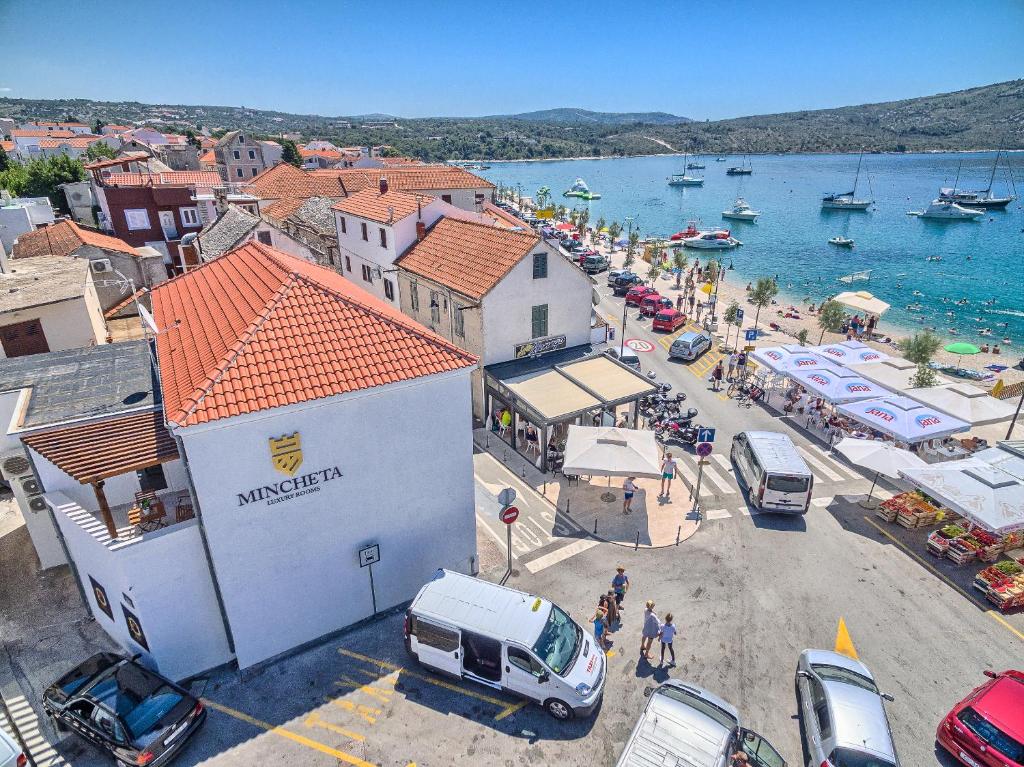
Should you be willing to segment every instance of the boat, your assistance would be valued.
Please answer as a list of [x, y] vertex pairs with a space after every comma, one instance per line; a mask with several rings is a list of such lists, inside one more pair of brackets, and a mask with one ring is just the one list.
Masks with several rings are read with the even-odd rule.
[[834, 194], [827, 194], [823, 196], [821, 204], [823, 210], [846, 210], [863, 211], [867, 210], [874, 201], [870, 199], [866, 200], [856, 198], [856, 193], [863, 157], [863, 152], [861, 152], [858, 163], [853, 190], [849, 192]]
[[836, 236], [828, 240], [829, 243], [840, 247], [853, 248], [855, 243], [853, 239], [842, 236]]
[[593, 200], [600, 199], [602, 195], [591, 192], [586, 184], [581, 178], [577, 178], [570, 188], [562, 194], [566, 197], [574, 197], [586, 200]]
[[960, 206], [985, 210], [994, 209], [1003, 209], [1016, 198], [1012, 195], [998, 197], [991, 194], [999, 158], [1001, 153], [1001, 148], [997, 153], [993, 163], [988, 186], [984, 190], [974, 191], [957, 191], [955, 187], [951, 188], [941, 188], [938, 199], [955, 203]]
[[[668, 186], [702, 186], [704, 182], [703, 177], [689, 176], [685, 172], [674, 174], [668, 178]], [[684, 154], [684, 168], [688, 168], [691, 166], [686, 163], [686, 154]]]
[[716, 162], [726, 162], [726, 158], [724, 157], [716, 157]]
[[747, 161], [747, 157], [745, 154], [742, 166], [730, 166], [726, 171], [726, 175], [752, 175], [752, 170]]
[[702, 170], [706, 168], [704, 164], [697, 162], [689, 162], [685, 166], [687, 170]]
[[700, 230], [697, 227], [697, 222], [693, 221], [689, 221], [686, 230], [677, 232], [671, 235], [669, 239], [673, 242], [681, 242], [687, 239], [695, 237], [701, 234]]
[[684, 246], [697, 249], [714, 250], [721, 250], [730, 249], [738, 246], [743, 243], [732, 237], [730, 230], [714, 230], [712, 231], [701, 231], [695, 236], [689, 237], [682, 240]]
[[760, 214], [760, 211], [753, 210], [745, 200], [740, 197], [735, 202], [731, 209], [722, 212], [722, 217], [728, 219], [743, 221], [754, 222]]
[[919, 212], [911, 212], [911, 214], [926, 219], [945, 221], [968, 220], [976, 220], [984, 217], [984, 211], [965, 207], [947, 200], [935, 199], [930, 204], [926, 210]]
[[838, 281], [848, 284], [858, 281], [866, 280], [870, 280], [871, 276], [873, 270], [869, 269], [838, 277]]

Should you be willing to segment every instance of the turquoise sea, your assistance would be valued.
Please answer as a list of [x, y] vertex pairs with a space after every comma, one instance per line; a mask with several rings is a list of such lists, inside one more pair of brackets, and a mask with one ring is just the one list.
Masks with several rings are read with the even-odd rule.
[[[665, 236], [685, 228], [688, 220], [699, 219], [704, 228], [729, 228], [744, 246], [724, 253], [725, 264], [732, 261], [741, 280], [778, 275], [781, 291], [790, 298], [816, 301], [846, 289], [868, 290], [893, 305], [884, 323], [903, 329], [933, 327], [945, 338], [956, 328], [960, 340], [998, 342], [1008, 335], [1011, 353], [1024, 351], [1024, 209], [1019, 198], [1002, 211], [989, 211], [981, 221], [935, 222], [906, 215], [908, 210], [923, 210], [943, 186], [952, 186], [960, 164], [958, 188], [975, 190], [987, 187], [994, 153], [864, 155], [857, 197], [872, 196], [876, 204], [867, 212], [821, 211], [821, 194], [851, 190], [858, 160], [856, 155], [778, 155], [749, 157], [752, 176], [726, 176], [726, 167], [742, 164], [738, 155], [716, 163], [714, 156], [698, 158], [707, 169], [687, 172], [705, 176], [704, 187], [668, 187], [667, 177], [683, 170], [682, 156], [510, 163], [497, 163], [479, 174], [498, 184], [521, 188], [523, 195], [533, 196], [542, 184], [550, 187], [556, 201], [569, 206], [572, 199], [560, 195], [579, 176], [603, 198], [589, 203], [574, 201], [574, 207], [589, 206], [591, 226], [601, 217], [623, 223], [626, 216], [634, 216], [643, 237]], [[1002, 155], [994, 186], [995, 194], [1013, 193], [1012, 179], [1024, 194], [1024, 154]], [[722, 220], [721, 212], [731, 207], [736, 197], [741, 195], [762, 215], [754, 224]], [[872, 268], [871, 281], [845, 285], [837, 280], [838, 276]], [[828, 244], [827, 239], [839, 234], [855, 239], [855, 249], [847, 250]], [[992, 336], [983, 339], [977, 331], [991, 327]], [[690, 250], [688, 256], [706, 258], [707, 252]], [[960, 307], [952, 304], [963, 297], [971, 303]], [[920, 312], [905, 308], [920, 303]]]

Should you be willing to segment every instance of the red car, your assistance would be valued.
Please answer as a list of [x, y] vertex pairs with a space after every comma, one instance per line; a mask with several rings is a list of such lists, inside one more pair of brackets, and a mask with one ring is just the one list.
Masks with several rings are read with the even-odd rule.
[[685, 324], [687, 319], [684, 314], [674, 309], [665, 308], [658, 312], [655, 316], [653, 323], [653, 330], [659, 331], [672, 332]]
[[654, 317], [660, 310], [673, 306], [671, 299], [663, 297], [655, 291], [644, 296], [641, 300], [639, 306], [641, 316], [645, 316]]
[[1001, 673], [985, 670], [984, 674], [991, 679], [973, 691], [950, 711], [939, 726], [936, 733], [937, 740], [961, 764], [971, 767], [1024, 767], [1024, 672], [1008, 670]]
[[640, 285], [632, 287], [626, 294], [625, 299], [626, 305], [639, 305], [644, 297], [652, 293], [657, 295], [657, 291], [649, 286]]

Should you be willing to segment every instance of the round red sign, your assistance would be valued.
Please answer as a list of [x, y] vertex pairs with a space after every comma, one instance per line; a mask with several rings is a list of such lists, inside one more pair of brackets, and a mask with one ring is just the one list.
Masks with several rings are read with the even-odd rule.
[[514, 506], [509, 506], [502, 509], [499, 514], [499, 519], [506, 524], [511, 524], [516, 521], [519, 514], [519, 509]]
[[711, 443], [705, 443], [699, 443], [696, 447], [696, 452], [698, 456], [702, 457], [706, 457], [712, 453], [712, 447]]

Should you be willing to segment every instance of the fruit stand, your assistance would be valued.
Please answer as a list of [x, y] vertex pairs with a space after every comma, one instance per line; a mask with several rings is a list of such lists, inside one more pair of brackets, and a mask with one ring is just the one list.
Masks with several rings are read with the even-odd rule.
[[1003, 560], [983, 570], [976, 575], [973, 586], [984, 594], [986, 598], [1002, 612], [1006, 612], [1013, 609], [1024, 607], [1024, 566], [1014, 560]]

